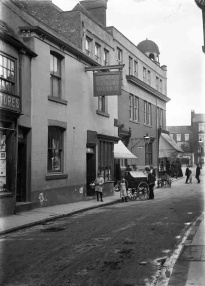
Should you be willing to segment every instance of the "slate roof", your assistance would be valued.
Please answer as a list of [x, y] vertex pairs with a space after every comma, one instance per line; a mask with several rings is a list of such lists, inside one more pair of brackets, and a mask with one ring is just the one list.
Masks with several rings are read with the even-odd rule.
[[196, 122], [194, 123], [199, 122], [200, 123], [201, 121], [201, 123], [205, 122], [205, 114], [194, 114], [193, 118], [193, 122]]
[[192, 129], [191, 126], [167, 126], [167, 130], [171, 133], [182, 134], [188, 134], [192, 133]]

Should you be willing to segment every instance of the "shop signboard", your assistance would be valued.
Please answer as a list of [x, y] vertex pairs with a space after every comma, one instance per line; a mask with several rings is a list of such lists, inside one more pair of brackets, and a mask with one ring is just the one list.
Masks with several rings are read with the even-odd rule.
[[94, 80], [93, 78], [94, 84], [94, 97], [105, 96], [121, 95], [121, 72], [119, 71], [115, 72], [102, 72], [94, 73]]
[[17, 112], [20, 112], [21, 110], [21, 104], [20, 97], [13, 95], [8, 94], [0, 92], [0, 108], [2, 108], [10, 110]]

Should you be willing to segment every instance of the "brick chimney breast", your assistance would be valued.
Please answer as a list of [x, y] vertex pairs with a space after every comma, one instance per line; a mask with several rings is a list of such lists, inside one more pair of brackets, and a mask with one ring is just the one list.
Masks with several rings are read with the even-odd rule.
[[106, 17], [107, 1], [109, 0], [83, 0], [85, 1], [80, 1], [80, 4], [102, 24], [106, 27]]

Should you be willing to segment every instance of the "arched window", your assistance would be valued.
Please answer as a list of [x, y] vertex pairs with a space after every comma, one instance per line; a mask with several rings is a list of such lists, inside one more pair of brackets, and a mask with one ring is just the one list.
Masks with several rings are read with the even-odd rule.
[[149, 56], [150, 59], [154, 61], [155, 59], [155, 57], [153, 53], [150, 53]]

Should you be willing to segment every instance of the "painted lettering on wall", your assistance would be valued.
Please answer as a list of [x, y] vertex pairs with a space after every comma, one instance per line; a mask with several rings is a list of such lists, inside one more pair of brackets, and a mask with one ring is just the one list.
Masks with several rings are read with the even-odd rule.
[[10, 95], [0, 92], [0, 107], [5, 108], [11, 110], [20, 112], [20, 105], [21, 107], [20, 102], [21, 104], [20, 99], [18, 96]]
[[121, 95], [121, 72], [117, 71], [119, 72], [110, 72], [98, 73], [94, 73], [94, 95], [95, 97], [102, 96]]

